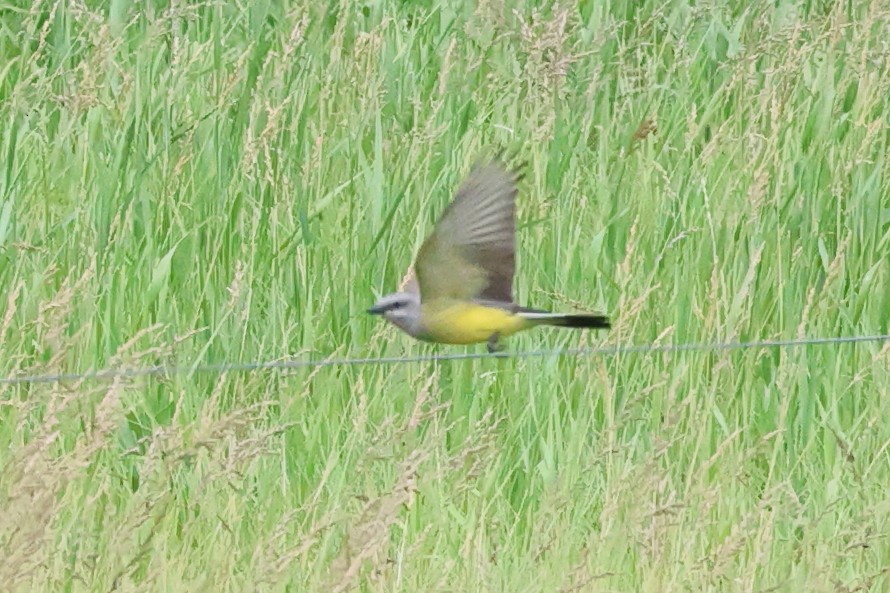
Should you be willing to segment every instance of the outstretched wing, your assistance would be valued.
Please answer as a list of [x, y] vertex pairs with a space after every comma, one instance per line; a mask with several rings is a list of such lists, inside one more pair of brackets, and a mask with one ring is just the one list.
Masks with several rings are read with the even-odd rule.
[[508, 170], [500, 161], [475, 168], [459, 189], [453, 201], [446, 209], [431, 234], [421, 247], [414, 265], [422, 301], [442, 298], [488, 300], [504, 303], [512, 303], [512, 284], [515, 266], [515, 204], [517, 173]]

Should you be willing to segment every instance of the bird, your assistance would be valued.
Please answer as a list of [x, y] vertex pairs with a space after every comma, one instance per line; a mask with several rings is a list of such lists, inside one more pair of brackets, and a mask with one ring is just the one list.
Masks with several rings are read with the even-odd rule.
[[379, 298], [366, 312], [379, 316], [416, 339], [427, 342], [457, 345], [485, 343], [490, 354], [502, 350], [501, 339], [520, 331], [539, 326], [600, 329], [610, 329], [609, 317], [597, 314], [563, 314], [521, 306], [514, 302], [512, 291], [515, 272], [516, 238], [515, 204], [520, 173], [508, 168], [502, 159], [497, 158], [473, 167], [425, 240], [398, 291]]

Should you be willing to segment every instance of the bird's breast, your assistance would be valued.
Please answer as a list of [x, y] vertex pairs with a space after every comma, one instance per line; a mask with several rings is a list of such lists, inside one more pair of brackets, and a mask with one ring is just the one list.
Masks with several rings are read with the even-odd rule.
[[506, 310], [462, 301], [446, 301], [442, 300], [421, 305], [421, 317], [424, 330], [424, 339], [435, 342], [455, 344], [472, 344], [486, 341], [495, 333], [504, 337], [527, 327], [527, 322]]

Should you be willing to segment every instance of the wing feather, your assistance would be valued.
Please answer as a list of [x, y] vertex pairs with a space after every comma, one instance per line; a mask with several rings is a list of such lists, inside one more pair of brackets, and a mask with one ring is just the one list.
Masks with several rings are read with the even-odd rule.
[[414, 266], [422, 300], [449, 298], [468, 300], [480, 299], [512, 304], [512, 284], [515, 267], [515, 203], [517, 174], [509, 170], [500, 162], [493, 162], [473, 170], [458, 190], [452, 203], [446, 208], [431, 234], [422, 245]]

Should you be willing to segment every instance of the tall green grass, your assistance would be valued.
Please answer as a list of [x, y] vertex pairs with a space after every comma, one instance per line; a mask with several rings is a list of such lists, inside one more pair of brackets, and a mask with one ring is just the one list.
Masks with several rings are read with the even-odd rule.
[[[0, 4], [0, 377], [113, 367], [260, 360], [294, 356], [394, 356], [460, 350], [419, 344], [362, 314], [378, 293], [393, 289], [470, 164], [496, 146], [526, 162], [520, 197], [518, 300], [541, 308], [604, 310], [615, 320], [608, 335], [539, 330], [509, 340], [512, 351], [592, 344], [715, 341], [887, 333], [890, 316], [890, 192], [887, 181], [890, 9], [882, 1], [713, 3], [607, 1], [571, 3], [346, 2], [51, 2]], [[467, 361], [0, 386], [0, 589], [24, 591], [885, 591], [890, 569], [890, 346], [870, 344], [774, 350]]]

